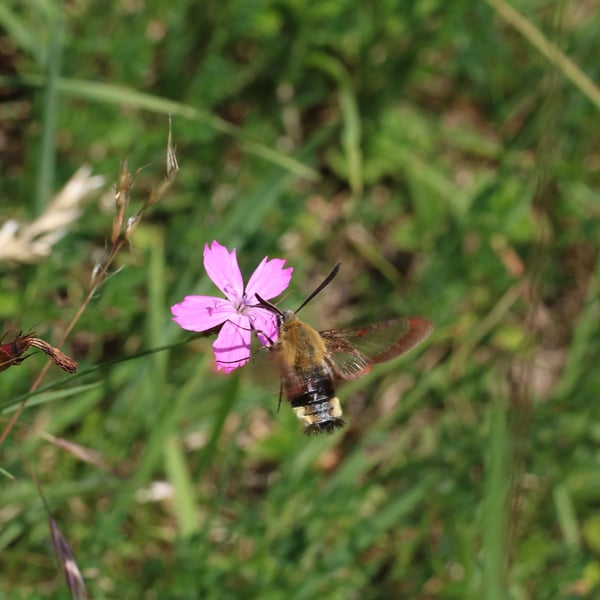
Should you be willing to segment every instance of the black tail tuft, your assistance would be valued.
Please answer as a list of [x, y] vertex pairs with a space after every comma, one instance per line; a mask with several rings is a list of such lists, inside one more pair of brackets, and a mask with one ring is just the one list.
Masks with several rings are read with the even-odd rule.
[[343, 427], [345, 423], [343, 419], [337, 418], [331, 418], [329, 419], [320, 421], [309, 425], [304, 428], [303, 433], [307, 435], [326, 433], [333, 433], [335, 430]]

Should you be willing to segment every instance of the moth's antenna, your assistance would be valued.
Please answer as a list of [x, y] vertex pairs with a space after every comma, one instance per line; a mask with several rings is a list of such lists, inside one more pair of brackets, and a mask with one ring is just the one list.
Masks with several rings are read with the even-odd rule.
[[256, 292], [255, 296], [259, 303], [259, 305], [282, 317], [285, 316], [282, 310], [275, 305], [264, 299]]
[[[338, 272], [342, 263], [338, 263], [324, 280], [302, 303], [295, 312], [299, 311], [311, 300], [318, 294], [334, 279]], [[255, 296], [258, 301], [259, 305], [282, 317], [285, 317], [285, 313], [275, 305], [264, 299], [256, 292]]]
[[338, 272], [341, 265], [341, 263], [337, 263], [333, 269], [321, 284], [308, 296], [296, 310], [296, 313], [300, 311], [304, 306], [318, 294], [334, 279]]

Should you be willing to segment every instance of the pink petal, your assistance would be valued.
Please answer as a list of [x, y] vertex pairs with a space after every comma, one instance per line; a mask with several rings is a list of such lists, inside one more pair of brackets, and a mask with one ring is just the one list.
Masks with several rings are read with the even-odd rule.
[[241, 302], [243, 295], [244, 288], [242, 275], [239, 268], [235, 248], [230, 253], [226, 248], [214, 240], [210, 247], [206, 244], [204, 250], [204, 266], [208, 275], [213, 282], [233, 304], [237, 305]]
[[244, 313], [250, 321], [262, 345], [269, 346], [277, 340], [278, 333], [277, 318], [272, 312], [261, 308], [246, 308]]
[[246, 294], [248, 301], [254, 302], [254, 294], [258, 292], [260, 296], [267, 300], [279, 295], [287, 288], [291, 279], [293, 271], [293, 267], [283, 268], [286, 260], [280, 259], [273, 259], [269, 260], [266, 256], [258, 266], [252, 275], [246, 287]]
[[213, 343], [213, 347], [217, 368], [227, 373], [246, 364], [250, 360], [251, 354], [251, 335], [250, 324], [247, 318], [237, 315], [226, 322], [221, 329], [217, 338]]
[[237, 314], [229, 301], [224, 299], [208, 296], [191, 295], [185, 297], [181, 303], [176, 304], [171, 307], [171, 311], [174, 316], [173, 319], [181, 328], [188, 330], [201, 332], [216, 327]]

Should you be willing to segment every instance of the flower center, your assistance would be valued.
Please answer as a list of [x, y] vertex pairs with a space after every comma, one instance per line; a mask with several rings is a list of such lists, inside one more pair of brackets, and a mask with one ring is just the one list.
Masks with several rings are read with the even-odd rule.
[[244, 292], [240, 302], [236, 305], [236, 311], [240, 314], [245, 314], [247, 308], [251, 307], [252, 305], [249, 301], [247, 297], [245, 292]]

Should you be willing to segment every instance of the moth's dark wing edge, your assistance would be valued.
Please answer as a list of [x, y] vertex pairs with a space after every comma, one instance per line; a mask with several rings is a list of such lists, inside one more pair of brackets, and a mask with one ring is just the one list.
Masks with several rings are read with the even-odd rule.
[[332, 366], [341, 379], [355, 379], [369, 372], [372, 364], [378, 364], [392, 359], [412, 349], [427, 337], [433, 330], [433, 324], [429, 320], [418, 317], [411, 317], [378, 322], [362, 327], [346, 329], [321, 331], [320, 334], [324, 340], [331, 359]]
[[409, 327], [405, 335], [401, 337], [391, 346], [387, 349], [370, 356], [371, 362], [375, 364], [387, 361], [403, 354], [412, 349], [427, 338], [433, 331], [434, 327], [432, 322], [426, 319], [418, 317], [412, 317], [408, 318], [381, 322], [393, 330], [397, 321], [408, 321]]

